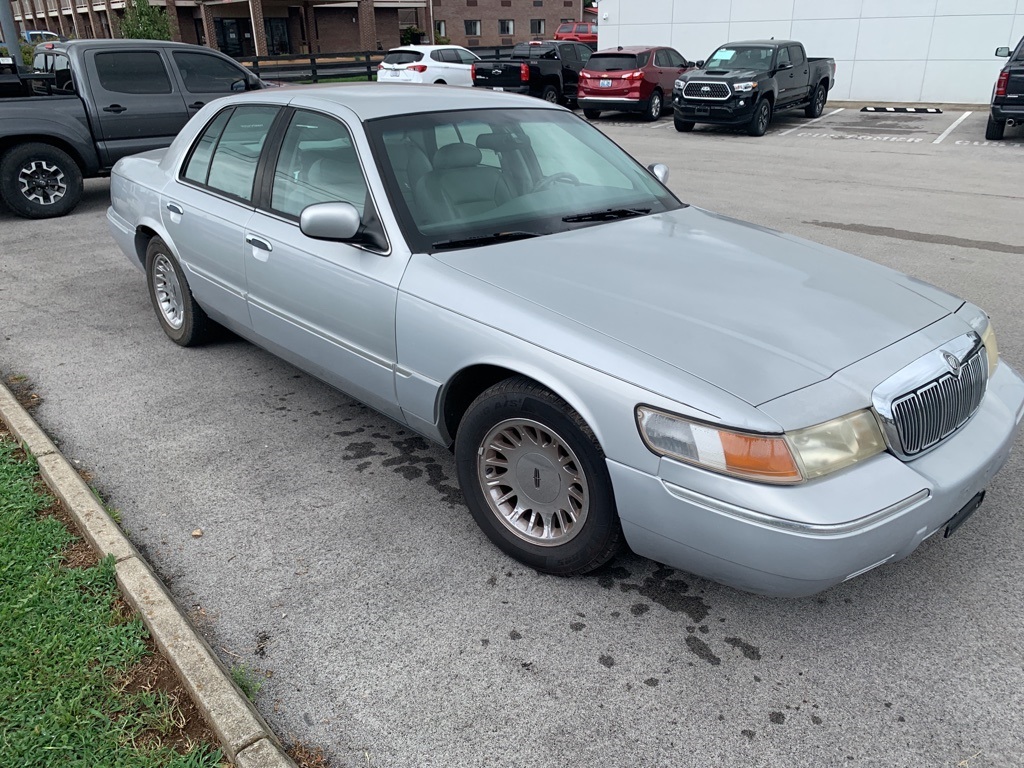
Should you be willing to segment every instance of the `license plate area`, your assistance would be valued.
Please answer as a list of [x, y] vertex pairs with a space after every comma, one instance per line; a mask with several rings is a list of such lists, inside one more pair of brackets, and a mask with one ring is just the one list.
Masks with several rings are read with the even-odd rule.
[[696, 114], [699, 116], [708, 116], [710, 113], [710, 107], [706, 106], [696, 106]]
[[610, 88], [612, 85], [612, 81], [609, 79], [600, 79], [599, 82], [599, 87], [604, 88]]
[[944, 538], [948, 538], [979, 508], [985, 496], [985, 490], [977, 494], [955, 515], [945, 525]]

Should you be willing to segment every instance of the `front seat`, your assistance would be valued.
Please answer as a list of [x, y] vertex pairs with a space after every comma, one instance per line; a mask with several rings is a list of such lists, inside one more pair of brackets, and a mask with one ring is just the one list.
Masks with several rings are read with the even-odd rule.
[[454, 221], [470, 218], [498, 207], [511, 199], [513, 195], [500, 169], [494, 167], [481, 165], [482, 153], [476, 146], [464, 142], [442, 146], [434, 155], [433, 170], [422, 177], [416, 186], [415, 195], [418, 206], [427, 223]]

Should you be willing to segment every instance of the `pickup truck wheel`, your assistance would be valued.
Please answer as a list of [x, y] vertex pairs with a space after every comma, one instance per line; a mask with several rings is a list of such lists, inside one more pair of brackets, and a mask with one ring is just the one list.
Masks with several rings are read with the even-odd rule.
[[595, 436], [583, 419], [563, 400], [529, 379], [514, 377], [490, 387], [471, 404], [457, 431], [455, 453], [459, 482], [472, 516], [491, 541], [508, 555], [542, 572], [567, 576], [588, 572], [607, 562], [621, 548], [622, 534], [612, 488], [604, 457]]
[[759, 137], [764, 135], [770, 123], [772, 111], [771, 104], [766, 98], [757, 104], [747, 130], [748, 134], [752, 136]]
[[63, 216], [75, 208], [80, 201], [83, 191], [83, 180], [82, 173], [76, 162], [64, 151], [51, 145], [33, 142], [12, 147], [0, 160], [0, 194], [15, 214], [26, 218], [39, 219]]
[[827, 93], [825, 88], [822, 84], [818, 84], [812, 93], [810, 103], [805, 109], [805, 116], [812, 119], [817, 118], [822, 114], [826, 101]]
[[560, 104], [560, 98], [558, 89], [552, 85], [546, 85], [541, 94], [541, 98], [545, 101], [554, 104]]
[[1003, 140], [1006, 122], [1004, 121], [997, 121], [990, 115], [989, 115], [985, 133], [985, 138], [988, 140]]
[[150, 298], [162, 328], [170, 339], [181, 346], [195, 346], [203, 343], [210, 337], [212, 323], [202, 308], [195, 302], [185, 275], [165, 244], [160, 238], [154, 237], [149, 243], [146, 254], [146, 273]]
[[652, 94], [648, 102], [647, 107], [644, 113], [644, 122], [653, 122], [660, 119], [663, 109], [663, 98], [660, 91], [655, 90]]
[[695, 125], [695, 123], [691, 121], [687, 121], [680, 119], [678, 115], [674, 115], [673, 121], [675, 129], [679, 132], [693, 132]]
[[601, 110], [591, 109], [584, 109], [583, 111], [584, 115], [587, 119], [594, 120], [599, 118], [601, 114]]

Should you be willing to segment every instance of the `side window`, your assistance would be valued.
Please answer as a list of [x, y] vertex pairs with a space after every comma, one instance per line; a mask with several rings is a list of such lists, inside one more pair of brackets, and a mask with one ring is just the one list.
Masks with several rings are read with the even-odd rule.
[[786, 64], [792, 64], [789, 54], [789, 49], [784, 47], [779, 49], [776, 67], [780, 67]]
[[430, 52], [430, 57], [432, 60], [440, 62], [444, 60], [443, 53], [442, 49], [438, 49]]
[[191, 93], [226, 93], [245, 89], [246, 73], [237, 65], [216, 56], [199, 53], [175, 51], [172, 56], [186, 90]]
[[215, 147], [208, 174], [207, 184], [210, 188], [247, 201], [252, 199], [254, 181], [260, 154], [273, 122], [279, 110], [275, 107], [261, 106], [241, 106], [234, 109]]
[[637, 55], [637, 68], [641, 68], [645, 67], [649, 63], [651, 53], [648, 50]]
[[280, 213], [297, 218], [306, 206], [325, 202], [349, 202], [362, 214], [366, 203], [367, 185], [350, 132], [341, 122], [319, 113], [297, 110], [292, 116], [284, 137], [274, 176], [270, 208]]
[[804, 62], [804, 57], [801, 48], [798, 46], [790, 46], [789, 51], [791, 60], [794, 66], [801, 66]]
[[566, 62], [578, 61], [578, 56], [576, 55], [575, 46], [571, 44], [563, 44], [558, 46], [559, 57]]
[[455, 49], [444, 49], [442, 52], [443, 61], [447, 63], [461, 64], [461, 60], [458, 53]]
[[233, 110], [228, 108], [217, 115], [198, 139], [191, 150], [191, 154], [182, 172], [182, 177], [199, 184], [206, 185], [213, 151]]
[[588, 62], [593, 52], [589, 47], [583, 44], [577, 44], [576, 46], [579, 60], [584, 63]]
[[141, 51], [125, 51], [123, 52], [102, 52], [95, 55], [94, 62], [99, 82], [103, 89], [110, 92], [130, 94], [163, 94], [172, 92], [171, 83], [160, 53]]
[[655, 54], [655, 65], [659, 67], [664, 67], [666, 68], [671, 67], [671, 61], [667, 50], [663, 49], [658, 49]]
[[665, 49], [670, 61], [669, 67], [678, 68], [682, 68], [686, 66], [686, 61], [683, 56], [673, 49]]
[[468, 65], [480, 60], [478, 56], [467, 50], [461, 49], [456, 49], [455, 51], [458, 56], [461, 63]]

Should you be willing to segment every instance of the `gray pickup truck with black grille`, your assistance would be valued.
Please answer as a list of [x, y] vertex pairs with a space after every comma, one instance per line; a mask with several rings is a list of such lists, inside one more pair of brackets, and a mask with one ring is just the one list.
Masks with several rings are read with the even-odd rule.
[[691, 132], [697, 122], [745, 128], [753, 136], [764, 136], [775, 112], [802, 107], [807, 117], [820, 117], [835, 79], [836, 65], [833, 58], [809, 58], [801, 42], [782, 40], [754, 40], [727, 44], [718, 48], [706, 62], [697, 62], [698, 69], [686, 73], [674, 83], [673, 102], [675, 128], [681, 132]]

